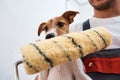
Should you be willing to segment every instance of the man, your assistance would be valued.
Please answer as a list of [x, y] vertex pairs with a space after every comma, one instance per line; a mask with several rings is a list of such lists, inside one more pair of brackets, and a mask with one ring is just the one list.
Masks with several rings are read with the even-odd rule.
[[[120, 67], [120, 0], [89, 0], [89, 2], [92, 6], [94, 10], [93, 18], [92, 16], [89, 20], [90, 21], [87, 21], [88, 24], [86, 25], [90, 26], [90, 28], [101, 26], [102, 26], [109, 30], [112, 35], [113, 39], [111, 45], [104, 51], [102, 51], [98, 53], [87, 55], [84, 59], [83, 57], [83, 61], [85, 65], [87, 73], [93, 80], [119, 80], [120, 78], [120, 69], [117, 67]], [[82, 31], [83, 29], [83, 24], [81, 27], [78, 23], [77, 25], [73, 27], [71, 25], [70, 31]], [[89, 58], [89, 64], [86, 64], [86, 59]]]
[[[113, 37], [113, 39], [112, 43], [108, 49], [111, 49], [118, 48], [119, 51], [120, 49], [120, 26], [119, 28], [120, 24], [120, 8], [119, 10], [120, 4], [120, 0], [89, 0], [90, 4], [92, 5], [94, 9], [94, 13], [93, 17], [89, 19], [90, 27], [91, 28], [99, 26], [103, 26], [108, 29], [111, 33]], [[105, 72], [103, 71], [104, 72], [99, 72], [99, 70], [96, 74], [95, 72], [97, 71], [92, 71], [94, 72], [87, 72], [89, 76], [92, 76], [90, 77], [94, 80], [118, 80], [120, 79], [120, 75], [118, 74], [114, 75], [114, 74], [109, 73], [109, 75], [105, 74], [101, 74]], [[82, 31], [83, 29], [82, 25], [79, 24], [75, 26], [71, 26], [70, 31], [73, 32], [78, 31]], [[76, 73], [76, 75], [78, 79], [72, 79], [75, 80], [91, 80], [88, 76], [84, 74], [78, 75]], [[58, 77], [53, 74], [51, 74], [51, 77], [47, 77], [50, 79], [44, 79], [42, 80], [49, 80], [51, 79], [52, 80], [54, 80], [50, 78], [54, 77], [55, 78], [56, 76], [56, 80], [62, 80], [66, 79], [62, 76], [61, 77], [59, 72], [58, 75], [59, 73]], [[83, 67], [78, 65], [79, 67], [77, 68], [80, 68], [78, 72], [81, 72], [81, 70], [83, 74]], [[81, 60], [79, 59], [77, 60], [76, 61], [76, 62], [81, 64], [82, 66]], [[90, 68], [92, 67], [94, 63], [89, 63], [91, 64], [88, 64]], [[107, 67], [112, 67], [108, 65], [107, 65]], [[96, 70], [98, 67], [98, 66], [94, 69]], [[69, 64], [69, 65], [73, 63], [72, 62], [70, 63]], [[83, 79], [79, 78], [82, 77], [83, 77]], [[113, 69], [111, 68], [111, 70], [115, 70]], [[59, 68], [58, 72], [60, 70]], [[84, 78], [85, 76], [86, 78], [86, 79]], [[103, 65], [102, 62], [101, 64]], [[115, 63], [118, 64], [120, 63]], [[38, 80], [40, 79], [35, 79]], [[66, 76], [65, 74], [64, 76]], [[68, 80], [67, 78], [66, 80]], [[86, 65], [85, 66], [86, 68]], [[119, 69], [118, 70], [119, 72]], [[45, 77], [45, 74], [44, 75]]]

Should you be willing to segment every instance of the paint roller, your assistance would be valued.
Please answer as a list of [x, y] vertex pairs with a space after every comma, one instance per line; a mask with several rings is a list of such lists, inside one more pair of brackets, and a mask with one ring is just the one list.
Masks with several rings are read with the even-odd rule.
[[79, 58], [87, 55], [88, 54], [98, 51], [102, 50], [109, 46], [112, 40], [112, 37], [110, 33], [103, 27], [95, 27], [97, 28], [92, 28], [84, 31], [78, 32], [74, 32], [66, 34], [49, 39], [41, 41], [37, 41], [37, 42], [24, 45], [21, 49], [23, 57], [23, 61], [25, 69], [27, 73], [28, 74], [32, 74], [37, 73], [43, 70], [49, 69], [60, 64], [70, 61], [75, 60]]

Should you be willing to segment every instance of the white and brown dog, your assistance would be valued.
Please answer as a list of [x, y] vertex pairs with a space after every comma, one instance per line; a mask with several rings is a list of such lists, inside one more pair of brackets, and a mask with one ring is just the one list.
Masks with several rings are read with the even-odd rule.
[[53, 19], [51, 19], [46, 22], [44, 22], [39, 25], [38, 32], [38, 36], [40, 36], [41, 32], [44, 31], [45, 31], [46, 35], [46, 39], [52, 38], [53, 37], [58, 36], [62, 34], [65, 34], [69, 32], [69, 25], [74, 21], [74, 17], [75, 17], [77, 13], [80, 13], [76, 11], [67, 11], [60, 16], [56, 17]]
[[[45, 70], [41, 72], [40, 73], [40, 74], [35, 77], [35, 80], [92, 80], [91, 78], [84, 73], [84, 69], [82, 61], [79, 59], [74, 61], [73, 61], [59, 65], [47, 70]], [[74, 17], [75, 17], [77, 13], [80, 13], [76, 11], [66, 11], [66, 12], [61, 15], [62, 16], [56, 17], [53, 19], [48, 20], [48, 22], [45, 22], [41, 23], [38, 29], [38, 35], [39, 37], [41, 33], [43, 30], [46, 34], [46, 39], [47, 39], [57, 36], [68, 33], [69, 31], [69, 25], [74, 21]]]

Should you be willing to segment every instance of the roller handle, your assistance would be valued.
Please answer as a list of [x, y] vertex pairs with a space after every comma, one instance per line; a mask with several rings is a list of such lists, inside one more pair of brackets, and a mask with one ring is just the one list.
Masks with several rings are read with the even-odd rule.
[[14, 74], [15, 80], [20, 80], [19, 77], [19, 73], [18, 66], [23, 63], [23, 60], [21, 60], [17, 61], [14, 65]]

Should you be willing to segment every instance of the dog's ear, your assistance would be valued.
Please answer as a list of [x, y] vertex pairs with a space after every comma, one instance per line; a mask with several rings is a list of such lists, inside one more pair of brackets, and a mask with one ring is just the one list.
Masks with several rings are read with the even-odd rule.
[[75, 18], [76, 14], [80, 13], [77, 11], [66, 11], [66, 12], [61, 15], [68, 21], [69, 25], [70, 24], [74, 21], [74, 16]]
[[38, 28], [38, 35], [39, 37], [42, 31], [43, 31], [44, 27], [46, 24], [45, 22], [44, 22], [40, 24]]

